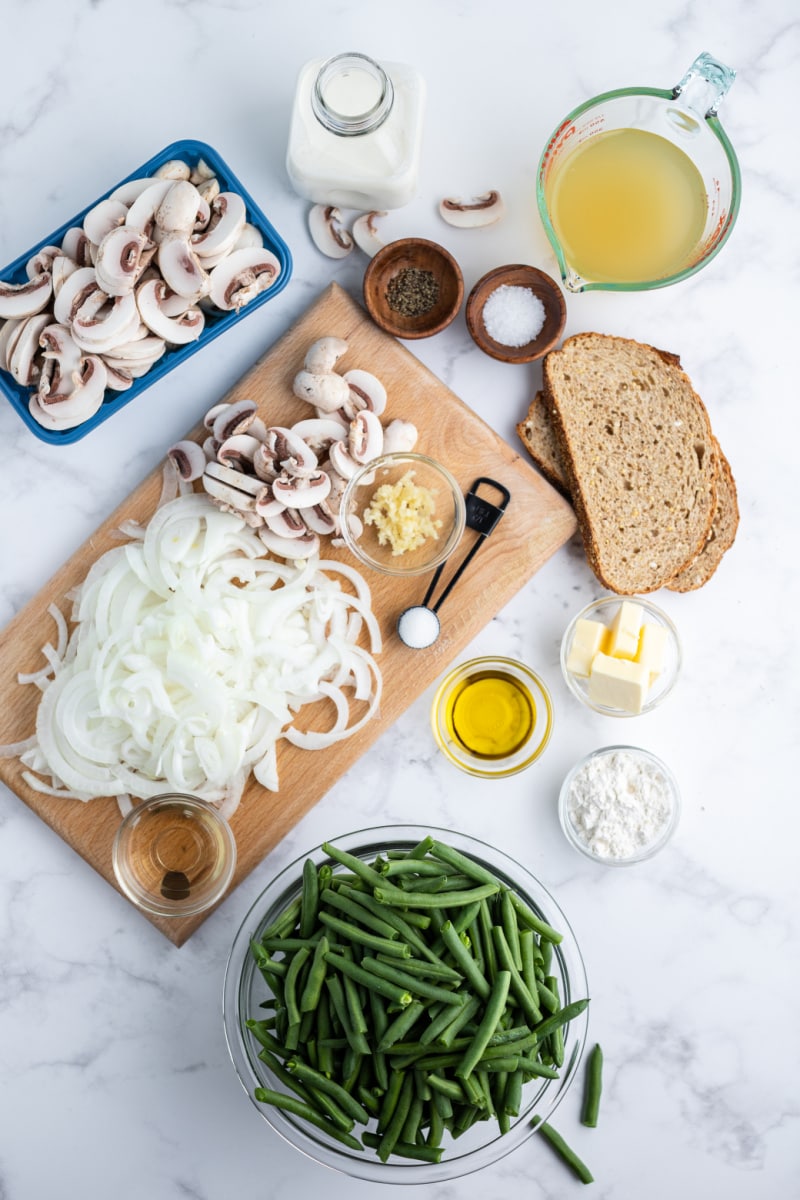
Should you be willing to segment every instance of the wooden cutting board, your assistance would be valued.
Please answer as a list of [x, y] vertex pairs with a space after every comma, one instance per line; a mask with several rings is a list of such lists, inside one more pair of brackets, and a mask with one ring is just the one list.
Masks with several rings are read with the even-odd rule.
[[[421, 602], [429, 577], [403, 579], [367, 572], [385, 644], [378, 660], [385, 685], [379, 714], [355, 736], [323, 751], [311, 753], [281, 742], [278, 754], [280, 792], [270, 793], [251, 780], [231, 821], [239, 855], [232, 887], [245, 877], [382, 733], [443, 672], [463, 648], [573, 533], [577, 525], [571, 507], [504, 441], [400, 343], [377, 328], [363, 309], [337, 285], [332, 283], [288, 331], [231, 390], [225, 399], [254, 398], [268, 424], [289, 425], [311, 414], [309, 406], [292, 396], [291, 383], [312, 340], [328, 334], [344, 338], [350, 347], [336, 368], [361, 367], [377, 375], [388, 389], [386, 420], [397, 416], [413, 421], [419, 429], [418, 449], [447, 464], [466, 492], [482, 474], [502, 482], [512, 494], [508, 510], [442, 608], [442, 636], [432, 648], [420, 652], [405, 647], [394, 632], [397, 615], [409, 604]], [[38, 688], [17, 684], [17, 674], [42, 666], [40, 648], [53, 637], [53, 621], [46, 611], [51, 602], [63, 606], [67, 590], [81, 581], [98, 556], [120, 541], [114, 532], [126, 517], [146, 521], [160, 496], [161, 467], [146, 478], [0, 634], [0, 742], [16, 742], [34, 731]], [[115, 887], [110, 850], [120, 817], [116, 801], [110, 798], [84, 803], [45, 796], [28, 788], [17, 759], [0, 759], [0, 779]], [[180, 919], [149, 918], [175, 945], [181, 945], [208, 913]], [[469, 530], [454, 557], [456, 564], [475, 536]], [[325, 552], [348, 560], [347, 550]], [[200, 425], [188, 435], [203, 440]]]

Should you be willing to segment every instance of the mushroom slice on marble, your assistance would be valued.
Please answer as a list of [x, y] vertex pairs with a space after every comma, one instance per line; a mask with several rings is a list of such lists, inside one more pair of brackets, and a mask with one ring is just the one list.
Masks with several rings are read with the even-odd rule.
[[345, 257], [352, 251], [354, 244], [353, 239], [342, 224], [340, 209], [334, 206], [316, 205], [310, 209], [308, 217], [309, 232], [314, 243], [320, 251], [328, 257], [337, 259]]
[[443, 219], [452, 226], [463, 228], [473, 228], [485, 226], [494, 223], [504, 215], [505, 207], [499, 191], [492, 190], [467, 203], [459, 199], [444, 198], [440, 203], [439, 212]]
[[371, 211], [360, 215], [354, 222], [352, 228], [352, 235], [355, 242], [362, 251], [371, 257], [375, 255], [383, 246], [384, 242], [378, 237], [376, 225], [377, 220], [387, 215], [386, 211]]

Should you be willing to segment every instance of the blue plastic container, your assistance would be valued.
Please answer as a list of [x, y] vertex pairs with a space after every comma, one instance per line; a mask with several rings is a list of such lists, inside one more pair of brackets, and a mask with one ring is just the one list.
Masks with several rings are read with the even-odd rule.
[[183, 159], [193, 167], [201, 157], [218, 178], [221, 190], [237, 192], [245, 202], [248, 221], [260, 231], [265, 247], [275, 255], [280, 264], [280, 273], [275, 283], [238, 311], [207, 313], [204, 329], [197, 340], [186, 345], [169, 348], [144, 376], [134, 380], [132, 386], [124, 393], [107, 390], [105, 400], [95, 415], [73, 429], [54, 431], [44, 428], [31, 415], [28, 408], [31, 389], [22, 386], [7, 372], [0, 370], [0, 389], [27, 426], [40, 439], [51, 444], [68, 444], [79, 440], [200, 349], [282, 291], [291, 277], [292, 260], [289, 248], [225, 162], [212, 147], [202, 141], [182, 140], [171, 144], [94, 200], [81, 212], [0, 271], [0, 279], [16, 284], [26, 280], [25, 264], [42, 247], [49, 244], [60, 245], [67, 230], [73, 226], [81, 226], [87, 212], [125, 181], [152, 175], [164, 163], [173, 159]]

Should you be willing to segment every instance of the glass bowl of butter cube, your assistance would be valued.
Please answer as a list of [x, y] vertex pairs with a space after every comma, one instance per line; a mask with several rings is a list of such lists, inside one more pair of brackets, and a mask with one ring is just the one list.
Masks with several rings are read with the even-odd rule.
[[582, 703], [600, 714], [617, 717], [633, 717], [652, 711], [672, 692], [680, 672], [682, 654], [680, 641], [676, 628], [667, 614], [650, 601], [642, 598], [613, 596], [595, 600], [576, 615], [566, 629], [561, 646], [561, 667], [564, 678], [571, 691]]

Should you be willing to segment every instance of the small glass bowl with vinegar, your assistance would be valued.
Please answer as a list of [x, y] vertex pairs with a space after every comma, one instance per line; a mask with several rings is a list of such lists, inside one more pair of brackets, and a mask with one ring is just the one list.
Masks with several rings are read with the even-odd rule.
[[453, 764], [470, 775], [490, 779], [504, 778], [524, 770], [540, 757], [550, 740], [553, 722], [553, 710], [549, 691], [538, 675], [523, 663], [503, 657], [480, 657], [465, 662], [452, 669], [439, 685], [432, 705], [431, 724], [438, 747]]

